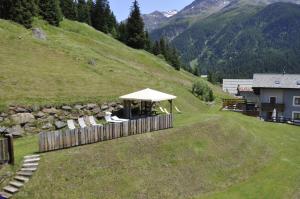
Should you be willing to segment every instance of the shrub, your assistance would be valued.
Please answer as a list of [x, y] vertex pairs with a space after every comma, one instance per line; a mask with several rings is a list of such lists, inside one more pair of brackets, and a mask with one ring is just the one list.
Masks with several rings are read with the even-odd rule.
[[207, 102], [209, 101], [213, 101], [214, 99], [213, 91], [212, 90], [208, 85], [207, 83], [202, 80], [196, 80], [198, 81], [194, 82], [192, 89], [192, 93], [196, 96], [201, 98], [202, 100]]

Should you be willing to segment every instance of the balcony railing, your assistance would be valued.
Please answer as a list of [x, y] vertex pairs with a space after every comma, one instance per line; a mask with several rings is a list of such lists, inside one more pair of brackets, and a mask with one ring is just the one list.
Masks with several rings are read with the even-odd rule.
[[275, 108], [277, 112], [284, 112], [285, 106], [284, 104], [272, 103], [262, 103], [261, 106], [261, 110], [265, 112], [272, 112]]

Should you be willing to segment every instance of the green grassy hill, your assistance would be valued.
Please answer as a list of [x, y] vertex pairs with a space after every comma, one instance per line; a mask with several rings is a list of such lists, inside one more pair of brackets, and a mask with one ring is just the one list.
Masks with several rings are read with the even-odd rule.
[[[3, 108], [10, 104], [23, 104], [27, 105], [38, 104], [72, 103], [81, 102], [114, 100], [119, 96], [140, 89], [149, 87], [182, 96], [179, 98], [178, 103], [184, 105], [187, 109], [191, 109], [195, 108], [198, 101], [189, 91], [194, 77], [187, 73], [176, 71], [162, 60], [144, 51], [138, 51], [130, 48], [110, 37], [97, 31], [86, 25], [79, 23], [66, 20], [62, 22], [59, 28], [50, 26], [41, 21], [36, 20], [33, 26], [42, 28], [48, 36], [46, 41], [38, 40], [32, 37], [31, 30], [26, 30], [21, 26], [4, 20], [0, 20], [0, 68], [1, 72], [0, 77], [0, 106]], [[92, 65], [88, 64], [90, 60], [95, 60], [97, 65]]]
[[[117, 99], [119, 95], [142, 88], [149, 87], [172, 93], [178, 96], [175, 103], [183, 113], [175, 115], [175, 128], [168, 130], [133, 136], [95, 144], [42, 154], [42, 158], [38, 170], [33, 177], [14, 198], [75, 198], [123, 198], [155, 198], [227, 198], [234, 199], [249, 198], [295, 199], [299, 197], [300, 173], [299, 143], [300, 139], [299, 128], [282, 124], [264, 123], [255, 118], [247, 117], [240, 114], [219, 111], [220, 98], [226, 96], [220, 89], [211, 85], [217, 97], [217, 103], [210, 105], [204, 103], [190, 93], [191, 85], [196, 77], [184, 72], [178, 72], [161, 60], [143, 51], [134, 50], [103, 34], [81, 23], [64, 21], [59, 28], [49, 26], [38, 20], [33, 26], [42, 28], [48, 35], [48, 41], [40, 41], [32, 38], [31, 33], [20, 26], [7, 21], [0, 21], [0, 63], [1, 73], [0, 96], [2, 108], [12, 103], [29, 104], [27, 105], [55, 103], [98, 102]], [[16, 165], [14, 167], [6, 166], [0, 170], [0, 176], [10, 171], [17, 170], [24, 155], [35, 153], [38, 146], [37, 137], [34, 135], [15, 140]], [[96, 65], [88, 65], [90, 59], [96, 60]]]

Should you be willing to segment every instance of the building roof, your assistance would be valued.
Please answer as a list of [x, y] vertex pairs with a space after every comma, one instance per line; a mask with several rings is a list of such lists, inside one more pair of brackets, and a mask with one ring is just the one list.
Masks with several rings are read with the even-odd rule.
[[252, 88], [253, 80], [251, 79], [223, 79], [223, 91], [226, 92], [231, 93], [229, 94], [236, 95], [238, 92], [238, 88], [239, 86], [245, 88]]
[[176, 96], [168, 94], [162, 92], [147, 88], [148, 89], [146, 89], [129, 94], [120, 97], [120, 99], [127, 100], [145, 101], [157, 102], [162, 101], [171, 100], [176, 99]]
[[300, 74], [254, 74], [253, 83], [253, 88], [283, 88], [300, 89]]

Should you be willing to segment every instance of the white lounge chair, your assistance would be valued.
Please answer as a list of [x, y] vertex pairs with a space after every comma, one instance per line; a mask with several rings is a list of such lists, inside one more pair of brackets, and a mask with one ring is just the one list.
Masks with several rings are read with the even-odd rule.
[[161, 112], [165, 113], [164, 109], [161, 107], [159, 107]]
[[111, 115], [106, 115], [105, 118], [106, 122], [113, 123], [122, 123], [122, 121], [113, 120], [111, 117]]
[[164, 108], [164, 110], [166, 114], [170, 114], [166, 108]]
[[76, 129], [75, 125], [73, 120], [67, 120], [67, 124], [69, 129], [72, 130]]
[[175, 110], [179, 113], [183, 113], [177, 108], [179, 107], [175, 106]]
[[127, 119], [123, 119], [116, 116], [112, 116], [111, 118], [112, 120], [126, 122], [130, 120]]
[[78, 122], [81, 128], [84, 128], [88, 126], [85, 124], [84, 118], [78, 118]]
[[92, 126], [104, 126], [101, 124], [97, 124], [97, 123], [94, 117], [93, 116], [89, 116], [89, 121]]

